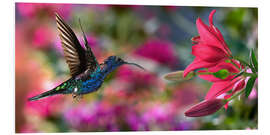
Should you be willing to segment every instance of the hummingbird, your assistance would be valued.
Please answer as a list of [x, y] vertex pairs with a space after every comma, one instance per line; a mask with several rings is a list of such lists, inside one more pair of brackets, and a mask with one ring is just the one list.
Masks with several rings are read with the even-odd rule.
[[72, 94], [73, 99], [82, 98], [82, 95], [94, 92], [98, 90], [101, 86], [106, 76], [117, 68], [125, 64], [132, 65], [136, 66], [142, 69], [144, 69], [143, 67], [135, 63], [130, 63], [125, 61], [119, 57], [115, 56], [109, 56], [103, 63], [99, 64], [90, 47], [80, 22], [79, 20], [80, 27], [83, 34], [84, 44], [85, 49], [81, 45], [74, 32], [70, 27], [59, 14], [55, 13], [57, 27], [61, 41], [62, 46], [64, 54], [64, 57], [69, 68], [71, 77], [70, 78], [54, 88], [50, 90], [30, 98], [27, 100], [32, 101], [39, 100], [43, 98], [59, 94]]

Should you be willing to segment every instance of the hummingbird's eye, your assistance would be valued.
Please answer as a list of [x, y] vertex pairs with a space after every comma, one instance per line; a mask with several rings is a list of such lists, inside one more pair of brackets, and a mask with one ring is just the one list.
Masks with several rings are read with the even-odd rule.
[[117, 61], [121, 62], [124, 61], [120, 58], [118, 58]]

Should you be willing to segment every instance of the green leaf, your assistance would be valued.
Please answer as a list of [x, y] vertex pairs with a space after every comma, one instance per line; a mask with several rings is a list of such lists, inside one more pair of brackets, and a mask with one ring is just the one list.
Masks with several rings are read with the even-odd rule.
[[238, 57], [236, 57], [232, 58], [238, 61], [242, 64], [246, 66], [249, 66], [248, 62], [245, 61]]
[[248, 80], [245, 91], [245, 97], [246, 95], [247, 99], [250, 94], [252, 90], [254, 84], [257, 77], [252, 77]]
[[252, 58], [252, 49], [250, 50], [249, 61], [249, 66], [254, 74], [255, 72], [256, 74], [256, 70], [253, 65]]
[[254, 49], [252, 49], [251, 56], [252, 65], [253, 65], [257, 73], [258, 69], [258, 63], [257, 59], [255, 55]]

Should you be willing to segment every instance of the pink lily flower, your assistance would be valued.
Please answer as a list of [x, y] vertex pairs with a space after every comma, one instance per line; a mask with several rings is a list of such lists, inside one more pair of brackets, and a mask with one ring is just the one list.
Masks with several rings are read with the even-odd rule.
[[[236, 73], [239, 73], [241, 65], [235, 60], [231, 59], [231, 52], [226, 44], [222, 35], [220, 31], [213, 24], [213, 16], [216, 11], [217, 10], [213, 10], [209, 16], [209, 26], [203, 23], [199, 17], [196, 22], [198, 32], [200, 36], [195, 37], [192, 39], [195, 44], [192, 48], [192, 53], [195, 57], [194, 61], [184, 70], [183, 76], [186, 77], [188, 73], [197, 69], [204, 68], [204, 69], [198, 71], [199, 77], [203, 79], [209, 81], [214, 83], [205, 97], [206, 100], [216, 98], [232, 89], [234, 90], [233, 94], [238, 90], [242, 89], [245, 85], [242, 84], [243, 80], [241, 76], [234, 79]], [[211, 74], [220, 71], [218, 70], [225, 69], [230, 73], [226, 78], [219, 78]], [[210, 74], [201, 74], [203, 73], [210, 73]], [[232, 62], [225, 62], [229, 60]]]
[[[235, 77], [238, 72], [239, 74], [241, 68], [245, 68], [240, 63], [232, 58], [231, 52], [226, 44], [222, 35], [220, 31], [213, 24], [213, 16], [216, 11], [217, 10], [213, 10], [209, 16], [209, 26], [203, 23], [199, 17], [196, 22], [199, 36], [193, 38], [192, 40], [194, 45], [192, 48], [192, 53], [195, 57], [194, 61], [184, 70], [183, 77], [185, 77], [192, 71], [199, 69], [201, 69], [197, 71], [199, 77], [205, 80], [209, 81], [213, 83], [205, 98], [205, 101], [196, 105], [193, 108], [186, 112], [186, 116], [203, 116], [211, 114], [203, 109], [206, 103], [211, 103], [212, 107], [216, 103], [211, 101], [218, 101], [217, 99], [222, 97], [222, 99], [228, 99], [234, 95], [237, 92], [243, 89], [246, 85], [246, 77], [242, 76]], [[221, 77], [215, 74], [222, 70], [224, 71], [225, 75], [221, 73]], [[219, 106], [217, 108], [211, 111], [212, 113], [218, 110]], [[227, 102], [224, 107], [227, 108], [229, 103]], [[233, 91], [229, 94], [226, 93], [231, 90]]]
[[213, 24], [213, 16], [216, 11], [217, 10], [214, 10], [210, 13], [209, 18], [209, 23], [210, 25], [208, 26], [205, 24], [203, 22], [200, 18], [197, 19], [196, 24], [198, 30], [199, 36], [192, 38], [193, 43], [195, 44], [192, 48], [192, 53], [195, 57], [194, 61], [184, 70], [184, 72], [183, 76], [186, 77], [188, 73], [197, 69], [204, 68], [209, 68], [215, 66], [219, 63], [224, 61], [230, 58], [231, 56], [231, 52], [228, 47], [224, 40], [224, 39], [220, 31]]

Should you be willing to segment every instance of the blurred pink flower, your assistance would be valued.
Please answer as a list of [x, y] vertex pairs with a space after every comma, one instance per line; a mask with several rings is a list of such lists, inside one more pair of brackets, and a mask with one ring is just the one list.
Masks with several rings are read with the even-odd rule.
[[98, 11], [103, 12], [107, 10], [110, 6], [110, 5], [96, 4], [87, 4], [87, 7], [90, 7], [86, 9], [93, 9], [94, 11]]
[[37, 15], [42, 14], [52, 15], [55, 13], [53, 12], [58, 12], [60, 14], [65, 17], [69, 17], [71, 11], [72, 5], [70, 4], [59, 4], [41, 3], [17, 3], [16, 6], [18, 10], [19, 13], [24, 17], [32, 18], [33, 17], [37, 17]]
[[53, 43], [53, 38], [54, 40], [53, 35], [54, 35], [50, 28], [51, 27], [45, 26], [41, 26], [39, 27], [34, 31], [33, 36], [33, 41], [32, 41], [34, 46], [38, 48], [45, 48], [49, 46], [52, 41]]
[[58, 51], [63, 57], [64, 52], [63, 54], [63, 50], [60, 37], [57, 37], [55, 40], [54, 45], [53, 45], [57, 52]]
[[248, 98], [249, 99], [253, 99], [257, 98], [258, 95], [257, 92], [256, 88], [253, 88]]
[[173, 46], [170, 42], [166, 41], [151, 39], [153, 40], [149, 40], [139, 47], [135, 52], [135, 54], [151, 59], [162, 64], [167, 65], [171, 67], [176, 66], [178, 63], [179, 62], [176, 54], [175, 48], [173, 48]]
[[123, 99], [132, 101], [133, 99], [137, 101], [138, 97], [146, 96], [150, 96], [151, 92], [151, 91], [155, 91], [162, 90], [162, 89], [164, 86], [163, 82], [159, 79], [157, 75], [149, 72], [142, 71], [139, 69], [133, 69], [137, 67], [132, 67], [128, 65], [127, 65], [120, 67], [116, 75], [118, 79], [116, 83], [123, 84], [125, 84], [120, 86], [122, 87], [116, 87], [116, 89], [120, 89], [119, 90], [117, 95], [122, 97]]
[[[96, 121], [96, 117], [95, 119], [94, 114], [97, 109], [97, 104], [91, 104], [88, 105], [84, 103], [82, 103], [74, 107], [72, 107], [65, 111], [64, 116], [64, 117], [66, 121], [71, 127], [79, 130], [85, 126], [90, 124], [90, 122], [94, 123]], [[93, 128], [95, 128], [94, 126]]]
[[[258, 94], [257, 92], [257, 88], [255, 87], [254, 86], [248, 98], [249, 99], [253, 99], [257, 98]], [[258, 77], [255, 82], [255, 85], [253, 86], [258, 85]], [[248, 69], [247, 71], [248, 73], [252, 73], [251, 69]], [[248, 76], [245, 80], [245, 82], [246, 84], [249, 78]]]
[[22, 16], [29, 17], [33, 17], [33, 16], [36, 12], [35, 13], [37, 6], [34, 5], [36, 4], [30, 3], [17, 3], [16, 5], [19, 12]]
[[[96, 37], [92, 35], [86, 35], [86, 36], [89, 46], [91, 46], [91, 48], [96, 46], [98, 42], [98, 41], [97, 37]], [[84, 41], [83, 37], [78, 39], [80, 40], [79, 41], [84, 48]]]
[[135, 67], [128, 66], [130, 65], [126, 65], [121, 67], [120, 68], [117, 73], [117, 77], [123, 81], [125, 81], [127, 83], [129, 82], [135, 85], [134, 87], [136, 86], [149, 87], [147, 86], [155, 85], [157, 82], [157, 76], [148, 72], [140, 71], [133, 69]]
[[51, 11], [53, 15], [53, 19], [55, 17], [54, 14], [54, 12], [56, 12], [60, 14], [62, 16], [67, 19], [71, 17], [71, 15], [70, 17], [73, 5], [71, 4], [53, 4]]
[[147, 125], [148, 125], [149, 129], [149, 130], [153, 130], [153, 126], [151, 125], [155, 125], [154, 128], [154, 130], [160, 130], [158, 129], [167, 130], [186, 130], [191, 129], [191, 128], [193, 124], [188, 122], [182, 121], [182, 119], [179, 119], [179, 108], [175, 107], [171, 102], [165, 103], [163, 103], [153, 102], [153, 104], [147, 107], [143, 112], [141, 118], [142, 119], [141, 121]]
[[181, 122], [176, 122], [171, 130], [188, 130], [195, 129], [193, 128], [195, 124], [194, 123], [194, 122], [189, 121], [185, 121], [181, 120]]
[[165, 10], [169, 11], [170, 12], [174, 12], [181, 7], [177, 6], [164, 6]]
[[88, 104], [82, 103], [74, 107], [69, 108], [64, 114], [64, 117], [66, 121], [71, 127], [80, 131], [117, 131], [119, 130], [116, 123], [115, 118], [119, 118], [115, 115], [113, 105], [110, 104], [105, 101], [101, 101], [103, 102], [95, 102]]
[[32, 124], [26, 124], [21, 127], [20, 128], [20, 132], [23, 133], [33, 133], [37, 132], [33, 126]]
[[172, 104], [163, 104], [155, 103], [153, 106], [148, 108], [146, 112], [144, 112], [143, 117], [142, 115], [143, 120], [149, 122], [149, 123], [153, 122], [158, 123], [162, 123], [166, 122], [170, 119], [171, 119], [173, 115], [174, 109], [171, 105]]
[[173, 89], [172, 98], [171, 96], [172, 102], [175, 106], [175, 108], [179, 108], [186, 107], [186, 106], [198, 101], [198, 98], [200, 94], [197, 90], [200, 89], [202, 89], [200, 85], [199, 84], [191, 83], [184, 83]]
[[[151, 130], [153, 126], [157, 126], [161, 129], [165, 129], [170, 130], [174, 129], [179, 130], [183, 130], [183, 128], [188, 129], [191, 127], [191, 124], [187, 124], [179, 122], [178, 123], [176, 119], [178, 112], [177, 114], [177, 109], [173, 107], [170, 103], [165, 103], [163, 104], [159, 103], [155, 103], [154, 105], [147, 107], [144, 102], [142, 105], [135, 106], [121, 102], [115, 103], [109, 103], [114, 100], [106, 100], [107, 98], [102, 101], [87, 103], [82, 103], [76, 106], [72, 107], [65, 111], [64, 116], [65, 121], [67, 122], [70, 127], [79, 131], [114, 131], [125, 130], [138, 131], [138, 130], [142, 131], [146, 131]], [[166, 127], [162, 126], [166, 125]]]
[[126, 121], [129, 126], [131, 130], [136, 131], [146, 131], [144, 130], [148, 131], [149, 130], [149, 126], [147, 122], [146, 124], [146, 122], [142, 120], [140, 115], [137, 114], [139, 113], [134, 112], [130, 112], [126, 114]]

